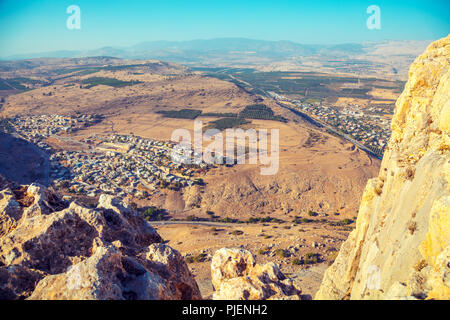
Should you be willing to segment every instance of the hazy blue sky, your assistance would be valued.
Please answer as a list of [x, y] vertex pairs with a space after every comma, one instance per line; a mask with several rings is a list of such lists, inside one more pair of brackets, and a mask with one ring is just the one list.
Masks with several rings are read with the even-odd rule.
[[[58, 50], [77, 50], [94, 49], [104, 46], [129, 46], [143, 41], [207, 39], [221, 37], [243, 37], [267, 40], [289, 40], [301, 43], [335, 43], [373, 41], [386, 39], [419, 40], [433, 40], [446, 36], [450, 31], [450, 0], [434, 1], [401, 0], [389, 1], [372, 0], [368, 1], [332, 1], [298, 0], [294, 1], [238, 0], [215, 1], [193, 0], [157, 1], [111, 0], [107, 1], [79, 0], [49, 0], [45, 1], [19, 0], [0, 0], [0, 56]], [[66, 12], [67, 6], [74, 4], [81, 8], [81, 30], [68, 30], [65, 22], [69, 16]], [[369, 16], [366, 12], [367, 6], [375, 4], [381, 8], [381, 30], [367, 30], [366, 21]]]

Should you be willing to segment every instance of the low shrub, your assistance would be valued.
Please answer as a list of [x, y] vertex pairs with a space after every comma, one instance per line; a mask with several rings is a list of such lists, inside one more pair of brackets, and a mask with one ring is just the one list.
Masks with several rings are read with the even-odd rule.
[[308, 215], [314, 217], [312, 216], [317, 216], [318, 214], [318, 213], [311, 210], [309, 210]]
[[275, 254], [280, 257], [284, 257], [284, 258], [289, 256], [288, 252], [285, 250], [280, 248], [275, 250]]
[[320, 255], [316, 253], [307, 253], [303, 256], [303, 260], [304, 264], [314, 264], [320, 262]]

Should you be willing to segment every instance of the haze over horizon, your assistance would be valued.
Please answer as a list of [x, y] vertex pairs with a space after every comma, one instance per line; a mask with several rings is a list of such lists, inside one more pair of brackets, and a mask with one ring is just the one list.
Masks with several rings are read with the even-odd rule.
[[[446, 1], [434, 1], [428, 4], [421, 1], [379, 1], [375, 3], [367, 1], [347, 1], [343, 4], [332, 1], [322, 1], [318, 3], [309, 3], [305, 1], [280, 1], [276, 3], [269, 1], [251, 1], [241, 2], [232, 0], [225, 3], [209, 2], [201, 0], [188, 2], [176, 1], [165, 3], [150, 1], [88, 1], [84, 0], [72, 1], [25, 1], [21, 0], [15, 1], [7, 0], [0, 2], [0, 36], [2, 40], [0, 47], [0, 57], [65, 50], [93, 50], [104, 47], [129, 47], [143, 42], [164, 40], [171, 41], [187, 41], [195, 39], [234, 38], [245, 38], [274, 41], [283, 40], [304, 44], [331, 44], [373, 42], [385, 40], [432, 40], [448, 35], [450, 28], [450, 4]], [[381, 30], [369, 30], [365, 22], [370, 15], [365, 10], [372, 4], [379, 6], [381, 11]], [[81, 30], [69, 30], [65, 24], [70, 14], [65, 12], [70, 5], [78, 5], [81, 10]]]

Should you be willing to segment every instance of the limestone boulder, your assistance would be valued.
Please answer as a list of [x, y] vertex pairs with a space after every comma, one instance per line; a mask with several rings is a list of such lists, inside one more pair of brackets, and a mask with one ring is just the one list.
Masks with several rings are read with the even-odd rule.
[[295, 286], [293, 282], [284, 275], [274, 263], [268, 263], [264, 265], [257, 264], [253, 255], [249, 251], [235, 248], [223, 248], [216, 251], [212, 259], [211, 266], [212, 283], [214, 288], [213, 300], [255, 300], [278, 299], [300, 299], [301, 290]]

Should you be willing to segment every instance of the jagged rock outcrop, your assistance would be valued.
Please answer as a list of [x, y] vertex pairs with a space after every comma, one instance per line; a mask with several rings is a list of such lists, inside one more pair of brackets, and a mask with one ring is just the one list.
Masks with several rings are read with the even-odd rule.
[[274, 263], [268, 263], [264, 265], [257, 265], [254, 257], [248, 250], [223, 248], [216, 251], [212, 259], [211, 268], [212, 283], [215, 290], [213, 296], [213, 300], [252, 300], [275, 299], [300, 299], [301, 290], [294, 286], [293, 282], [285, 277], [284, 275]]
[[49, 190], [42, 186], [34, 184], [27, 187], [8, 184], [1, 177], [0, 185], [0, 214], [0, 299], [176, 299], [201, 299], [200, 291], [182, 256], [177, 251], [162, 243], [159, 235], [144, 219], [120, 201], [110, 196], [102, 195], [96, 209], [85, 208], [75, 202], [65, 205]]
[[417, 58], [410, 68], [409, 79], [403, 92], [396, 103], [396, 108], [392, 123], [392, 134], [377, 178], [369, 180], [362, 197], [356, 228], [342, 246], [336, 261], [326, 272], [320, 288], [316, 295], [317, 299], [450, 299], [450, 98], [450, 35], [431, 44], [423, 54]]

